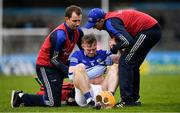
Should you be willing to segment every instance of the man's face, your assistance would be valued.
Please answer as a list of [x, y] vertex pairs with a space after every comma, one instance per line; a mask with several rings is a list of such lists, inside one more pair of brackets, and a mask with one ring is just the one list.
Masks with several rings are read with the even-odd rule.
[[68, 26], [73, 30], [77, 29], [78, 26], [80, 26], [82, 18], [82, 15], [78, 15], [74, 12], [73, 11], [72, 16], [71, 18], [66, 17], [65, 19]]
[[95, 42], [92, 44], [83, 43], [82, 46], [86, 55], [89, 57], [94, 57], [96, 54], [97, 46], [97, 42]]
[[96, 22], [96, 23], [93, 28], [95, 28], [99, 30], [102, 30], [103, 29], [104, 21], [102, 18], [100, 21]]

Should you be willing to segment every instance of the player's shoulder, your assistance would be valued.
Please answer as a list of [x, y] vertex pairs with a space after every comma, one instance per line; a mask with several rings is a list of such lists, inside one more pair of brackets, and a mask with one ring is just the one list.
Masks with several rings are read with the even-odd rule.
[[50, 34], [51, 39], [52, 37], [55, 38], [55, 37], [61, 39], [59, 40], [64, 40], [65, 41], [66, 40], [66, 36], [65, 31], [61, 30], [62, 29], [58, 29], [54, 31]]
[[58, 29], [54, 30], [51, 34], [51, 35], [64, 36], [66, 35], [65, 31], [61, 29]]
[[83, 50], [78, 50], [74, 52], [72, 56], [78, 56], [76, 57], [80, 56], [79, 57], [83, 55]]
[[97, 50], [97, 53], [100, 55], [111, 55], [112, 54], [110, 50]]
[[101, 49], [96, 51], [99, 53], [103, 53], [110, 54], [112, 52], [109, 50], [103, 50]]

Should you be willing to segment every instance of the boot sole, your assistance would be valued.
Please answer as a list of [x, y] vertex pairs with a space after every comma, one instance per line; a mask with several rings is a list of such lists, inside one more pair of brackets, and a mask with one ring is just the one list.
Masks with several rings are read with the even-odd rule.
[[14, 89], [11, 94], [11, 107], [14, 108], [13, 103], [15, 91]]

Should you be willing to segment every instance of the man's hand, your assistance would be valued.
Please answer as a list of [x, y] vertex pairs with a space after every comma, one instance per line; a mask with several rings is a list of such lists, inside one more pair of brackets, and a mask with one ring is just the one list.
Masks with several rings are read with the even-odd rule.
[[120, 55], [118, 54], [114, 54], [110, 56], [113, 62], [114, 63], [118, 64], [119, 62]]
[[113, 48], [113, 45], [116, 45], [116, 39], [114, 37], [109, 40], [109, 44], [110, 48]]

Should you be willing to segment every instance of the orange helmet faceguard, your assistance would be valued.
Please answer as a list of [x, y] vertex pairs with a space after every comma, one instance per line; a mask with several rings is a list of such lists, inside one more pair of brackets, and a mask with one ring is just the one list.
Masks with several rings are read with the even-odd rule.
[[107, 91], [101, 91], [103, 92], [99, 92], [101, 93], [96, 96], [96, 100], [97, 104], [100, 104], [101, 106], [101, 108], [108, 109], [114, 107], [116, 102], [114, 97], [111, 92]]

